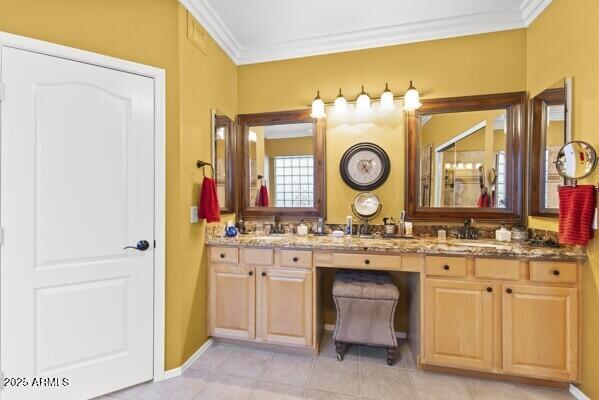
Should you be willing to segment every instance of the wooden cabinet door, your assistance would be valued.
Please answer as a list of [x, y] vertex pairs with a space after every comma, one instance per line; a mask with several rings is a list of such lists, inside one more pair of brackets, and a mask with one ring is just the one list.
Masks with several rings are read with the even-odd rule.
[[452, 367], [485, 370], [491, 370], [493, 362], [493, 331], [494, 309], [493, 305], [494, 293], [492, 285], [484, 282], [472, 282], [452, 281], [436, 279], [426, 279], [425, 283], [424, 330], [424, 356], [426, 363]]
[[306, 346], [312, 346], [312, 272], [305, 270], [265, 269], [262, 273], [262, 305], [263, 339], [268, 342]]
[[579, 342], [578, 311], [578, 290], [574, 288], [504, 285], [502, 297], [503, 318], [503, 352], [504, 372], [554, 380], [574, 381], [578, 380], [578, 350]]
[[213, 265], [209, 268], [209, 333], [214, 336], [221, 336], [239, 338], [255, 338], [255, 306], [256, 302], [255, 287], [255, 268], [250, 267]]

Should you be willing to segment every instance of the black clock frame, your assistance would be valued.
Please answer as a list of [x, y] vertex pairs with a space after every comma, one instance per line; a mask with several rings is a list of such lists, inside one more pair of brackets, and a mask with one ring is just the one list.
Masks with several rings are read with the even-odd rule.
[[[366, 191], [375, 189], [381, 186], [388, 178], [390, 171], [390, 159], [384, 149], [373, 143], [368, 143], [359, 143], [349, 148], [343, 155], [340, 161], [340, 173], [342, 178], [347, 185], [355, 190]], [[364, 150], [373, 152], [378, 155], [382, 163], [382, 172], [379, 178], [375, 181], [369, 184], [363, 185], [364, 184], [359, 184], [352, 180], [348, 172], [348, 165], [349, 161], [354, 154], [360, 151], [364, 151]]]

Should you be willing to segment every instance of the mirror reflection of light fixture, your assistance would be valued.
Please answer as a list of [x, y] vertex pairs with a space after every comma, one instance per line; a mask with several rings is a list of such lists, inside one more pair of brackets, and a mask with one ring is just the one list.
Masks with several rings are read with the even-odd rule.
[[216, 139], [219, 140], [224, 140], [225, 138], [225, 128], [223, 127], [218, 127], [216, 133]]
[[393, 93], [389, 90], [388, 85], [386, 82], [385, 90], [381, 95], [380, 105], [380, 109], [385, 110], [390, 110], [394, 109], [394, 97]]
[[248, 140], [251, 142], [257, 142], [257, 135], [255, 131], [250, 130], [248, 136]]
[[347, 112], [347, 102], [343, 95], [342, 94], [341, 89], [339, 89], [339, 93], [336, 99], [335, 100], [335, 112], [338, 114], [343, 114]]
[[364, 112], [369, 111], [370, 107], [370, 98], [368, 94], [364, 91], [364, 86], [362, 86], [362, 90], [358, 96], [356, 102], [356, 110], [359, 112]]
[[413, 85], [412, 81], [410, 81], [410, 85], [407, 92], [405, 93], [404, 100], [404, 110], [409, 111], [413, 111], [418, 109], [422, 105], [420, 101], [420, 97], [419, 93]]
[[311, 117], [314, 118], [322, 118], [326, 117], [325, 108], [324, 102], [323, 101], [320, 97], [319, 91], [317, 91], [317, 95], [314, 99], [312, 103], [312, 108]]

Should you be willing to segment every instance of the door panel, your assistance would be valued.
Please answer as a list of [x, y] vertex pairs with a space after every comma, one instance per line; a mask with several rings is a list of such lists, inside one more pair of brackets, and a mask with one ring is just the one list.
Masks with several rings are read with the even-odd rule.
[[504, 370], [509, 373], [522, 374], [533, 377], [569, 381], [578, 381], [578, 289], [571, 288], [504, 285], [503, 296], [503, 330]]
[[425, 300], [424, 315], [425, 327], [423, 331], [425, 344], [425, 359], [427, 363], [448, 366], [484, 370], [492, 370], [493, 352], [493, 292], [488, 292], [489, 284], [482, 282], [470, 282], [450, 281], [435, 279], [426, 279], [425, 284]]
[[209, 329], [212, 336], [225, 336], [237, 338], [255, 338], [255, 311], [256, 307], [255, 284], [255, 268], [251, 267], [211, 265], [210, 270], [210, 302]]
[[154, 81], [149, 78], [87, 64], [6, 47], [1, 47], [1, 79], [10, 93], [1, 104], [1, 185], [0, 212], [7, 241], [1, 252], [2, 329], [2, 368], [6, 376], [70, 378], [70, 387], [47, 389], [5, 389], [6, 399], [29, 399], [42, 398], [79, 399], [92, 397], [148, 380], [153, 378], [153, 247], [144, 252], [122, 249], [144, 239], [152, 244], [154, 236]]
[[309, 346], [312, 344], [312, 272], [300, 270], [266, 269], [264, 272], [262, 289], [263, 329], [264, 340], [275, 343]]

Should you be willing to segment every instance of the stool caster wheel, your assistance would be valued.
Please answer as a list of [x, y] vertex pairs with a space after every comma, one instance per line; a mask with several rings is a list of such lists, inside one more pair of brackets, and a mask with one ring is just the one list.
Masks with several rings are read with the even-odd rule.
[[387, 365], [391, 366], [395, 364], [395, 360], [390, 358], [387, 358]]
[[339, 361], [343, 361], [344, 355], [341, 353], [337, 353], [337, 360]]

